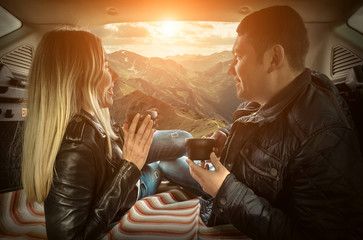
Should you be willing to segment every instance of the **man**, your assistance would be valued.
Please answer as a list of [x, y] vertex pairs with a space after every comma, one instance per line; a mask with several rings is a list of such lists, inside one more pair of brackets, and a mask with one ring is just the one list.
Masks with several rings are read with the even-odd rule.
[[187, 158], [191, 175], [213, 199], [201, 201], [201, 216], [207, 225], [230, 223], [253, 239], [363, 239], [363, 162], [356, 134], [346, 109], [346, 105], [330, 80], [321, 74], [313, 73], [303, 65], [309, 44], [306, 29], [300, 15], [288, 6], [273, 6], [253, 13], [243, 19], [237, 29], [238, 36], [233, 47], [234, 60], [229, 71], [236, 83], [237, 97], [246, 100], [234, 114], [234, 124], [213, 134], [219, 144], [216, 149], [218, 154], [223, 149], [220, 160], [213, 152], [210, 159], [216, 170], [210, 172], [203, 162], [200, 167]]

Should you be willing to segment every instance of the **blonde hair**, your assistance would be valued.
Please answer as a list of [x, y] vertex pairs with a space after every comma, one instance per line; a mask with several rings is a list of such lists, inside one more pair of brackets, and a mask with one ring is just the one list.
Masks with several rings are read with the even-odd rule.
[[43, 202], [48, 194], [53, 180], [55, 160], [69, 122], [73, 116], [80, 112], [84, 101], [92, 109], [107, 135], [108, 146], [111, 154], [111, 138], [117, 138], [111, 127], [109, 110], [100, 108], [97, 90], [100, 80], [103, 76], [104, 70], [105, 54], [100, 39], [86, 31], [67, 28], [63, 28], [47, 32], [42, 38], [37, 48], [29, 75], [28, 98], [28, 113], [25, 123], [22, 168], [22, 183], [29, 201]]

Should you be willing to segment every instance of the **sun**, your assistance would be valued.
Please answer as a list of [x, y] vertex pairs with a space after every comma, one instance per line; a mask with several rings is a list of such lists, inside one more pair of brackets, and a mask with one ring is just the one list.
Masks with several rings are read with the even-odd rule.
[[178, 30], [179, 25], [178, 22], [174, 21], [164, 21], [162, 22], [161, 23], [161, 27], [160, 32], [165, 36], [170, 37], [175, 36]]

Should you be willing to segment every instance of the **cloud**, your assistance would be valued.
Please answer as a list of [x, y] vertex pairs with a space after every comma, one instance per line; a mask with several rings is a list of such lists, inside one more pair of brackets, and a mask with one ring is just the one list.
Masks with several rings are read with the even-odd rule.
[[108, 38], [113, 35], [113, 30], [103, 27], [97, 27], [99, 28], [92, 29], [92, 31], [91, 32], [96, 35], [102, 39]]
[[131, 23], [123, 23], [121, 24], [108, 24], [104, 26], [93, 29], [92, 32], [93, 33], [101, 38], [105, 39], [112, 38], [142, 38], [149, 37], [150, 35], [149, 31], [146, 27]]
[[226, 50], [230, 51], [233, 45], [236, 35], [236, 28], [239, 23], [231, 22], [174, 22], [167, 21], [163, 22], [148, 22], [126, 23], [109, 24], [91, 31], [101, 37], [106, 50], [109, 52], [117, 50], [117, 46], [121, 49], [133, 51], [147, 57], [163, 57], [167, 55], [177, 54], [182, 55], [186, 53], [190, 53], [207, 55], [208, 53], [218, 52]]
[[118, 26], [118, 30], [115, 35], [116, 37], [125, 38], [135, 38], [148, 37], [150, 34], [147, 28], [140, 26], [139, 26], [132, 24], [123, 24]]
[[207, 23], [193, 22], [188, 23], [192, 26], [201, 28], [214, 29], [214, 26], [211, 24]]
[[104, 38], [102, 39], [103, 45], [120, 45], [120, 47], [121, 47], [126, 44], [130, 44], [131, 43], [135, 45], [144, 44], [144, 41], [141, 39], [133, 39], [131, 42], [129, 38], [117, 38], [113, 37], [115, 38]]
[[235, 37], [225, 37], [215, 36], [212, 38], [200, 38], [196, 43], [196, 44], [201, 45], [231, 45], [231, 49], [234, 43], [235, 39]]

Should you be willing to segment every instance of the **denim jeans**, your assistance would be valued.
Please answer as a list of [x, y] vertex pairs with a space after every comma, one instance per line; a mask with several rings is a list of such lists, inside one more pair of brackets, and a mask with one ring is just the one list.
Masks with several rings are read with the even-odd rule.
[[[201, 196], [206, 199], [209, 199], [211, 196], [203, 191], [203, 190], [199, 183], [190, 175], [189, 166], [185, 161], [187, 157], [183, 156], [173, 161], [163, 161], [159, 163], [159, 165], [164, 177], [170, 181], [184, 188], [184, 189], [197, 196]], [[199, 163], [200, 165], [200, 160]]]
[[140, 179], [140, 189], [138, 199], [155, 194], [156, 191], [163, 177], [181, 186], [192, 193], [203, 196], [204, 192], [200, 186], [191, 176], [189, 172], [189, 167], [185, 161], [186, 157], [184, 157], [186, 152], [185, 141], [186, 138], [192, 138], [191, 134], [182, 130], [159, 130], [155, 132], [152, 144], [145, 165], [142, 170], [142, 175]]

